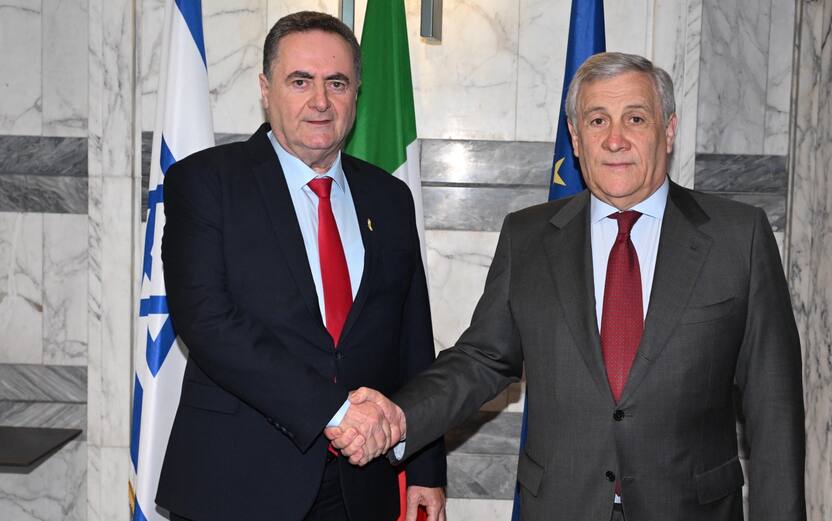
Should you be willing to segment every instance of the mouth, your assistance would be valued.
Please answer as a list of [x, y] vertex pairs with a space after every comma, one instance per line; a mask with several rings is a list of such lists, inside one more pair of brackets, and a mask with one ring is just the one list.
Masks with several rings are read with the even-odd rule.
[[331, 123], [333, 121], [328, 119], [326, 120], [306, 120], [305, 122], [308, 124], [315, 126], [325, 126]]

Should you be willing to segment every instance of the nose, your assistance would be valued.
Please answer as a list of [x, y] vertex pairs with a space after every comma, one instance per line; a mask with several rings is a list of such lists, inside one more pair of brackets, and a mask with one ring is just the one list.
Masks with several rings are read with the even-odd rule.
[[320, 85], [316, 85], [312, 92], [308, 103], [309, 107], [320, 112], [326, 111], [330, 105], [325, 83]]
[[612, 122], [603, 142], [603, 145], [606, 150], [613, 152], [629, 149], [630, 144], [624, 134], [623, 124], [616, 122]]

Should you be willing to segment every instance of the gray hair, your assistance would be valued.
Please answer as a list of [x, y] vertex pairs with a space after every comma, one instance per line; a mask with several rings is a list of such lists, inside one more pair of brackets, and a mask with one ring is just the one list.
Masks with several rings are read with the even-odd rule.
[[266, 37], [263, 50], [263, 73], [270, 81], [271, 77], [272, 62], [276, 59], [280, 40], [289, 34], [317, 30], [338, 35], [349, 45], [353, 56], [353, 64], [356, 81], [360, 84], [361, 68], [361, 53], [359, 44], [352, 30], [337, 18], [324, 13], [309, 11], [301, 11], [281, 17], [272, 27]]
[[649, 60], [641, 56], [615, 52], [606, 52], [594, 55], [589, 58], [581, 65], [570, 83], [566, 99], [566, 112], [568, 120], [575, 123], [577, 115], [577, 105], [581, 87], [585, 83], [591, 83], [598, 80], [607, 79], [630, 72], [638, 72], [647, 74], [651, 77], [657, 94], [661, 101], [665, 126], [670, 119], [671, 115], [675, 113], [675, 103], [673, 83], [669, 74], [664, 70], [656, 66]]

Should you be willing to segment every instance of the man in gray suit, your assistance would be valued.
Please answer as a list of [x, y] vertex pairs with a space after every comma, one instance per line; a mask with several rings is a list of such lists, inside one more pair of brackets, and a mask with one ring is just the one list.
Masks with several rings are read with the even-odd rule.
[[[523, 520], [609, 521], [741, 521], [743, 473], [738, 456], [736, 420], [742, 414], [751, 455], [747, 469], [751, 521], [805, 520], [804, 479], [804, 425], [800, 346], [778, 250], [763, 210], [682, 188], [669, 180], [666, 173], [677, 124], [671, 77], [642, 57], [606, 52], [589, 59], [578, 71], [568, 91], [567, 111], [573, 146], [589, 190], [574, 197], [525, 209], [506, 216], [486, 285], [469, 327], [454, 347], [441, 353], [434, 365], [393, 396], [394, 405], [376, 391], [360, 389], [351, 400], [373, 399], [406, 433], [403, 459], [476, 411], [480, 405], [519, 378], [525, 362], [529, 432], [518, 465]], [[362, 458], [361, 439], [352, 432], [329, 431], [337, 448]]]

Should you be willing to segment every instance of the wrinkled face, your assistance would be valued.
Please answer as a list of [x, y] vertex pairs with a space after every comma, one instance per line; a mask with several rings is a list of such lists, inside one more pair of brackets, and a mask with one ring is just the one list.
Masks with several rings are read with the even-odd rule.
[[583, 177], [588, 188], [596, 197], [620, 210], [626, 210], [646, 199], [662, 185], [666, 176], [669, 155], [672, 150], [676, 127], [676, 117], [674, 113], [665, 124], [663, 120], [661, 102], [650, 76], [640, 72], [630, 72], [582, 85], [579, 95], [576, 120], [568, 122], [574, 150], [580, 162]]
[[260, 73], [260, 86], [263, 104], [274, 134], [281, 146], [318, 172], [325, 172], [335, 160], [354, 122], [357, 87], [350, 45], [336, 34], [315, 30], [304, 32], [292, 33], [280, 39], [277, 56], [272, 66], [271, 81]]

